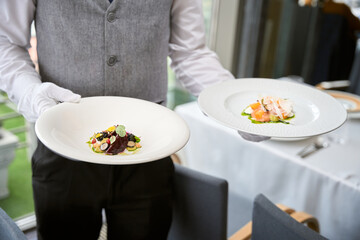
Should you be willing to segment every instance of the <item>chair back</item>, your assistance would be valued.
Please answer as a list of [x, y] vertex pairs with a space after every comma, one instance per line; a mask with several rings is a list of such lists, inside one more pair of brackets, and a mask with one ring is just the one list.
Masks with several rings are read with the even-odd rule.
[[6, 239], [13, 240], [27, 240], [24, 233], [22, 232], [12, 219], [8, 216], [4, 210], [0, 208], [0, 239], [8, 240]]
[[294, 219], [288, 214], [279, 209], [279, 208], [263, 195], [259, 194], [254, 200], [252, 222], [252, 240], [260, 240], [264, 239], [269, 240], [288, 239], [295, 240], [325, 240], [326, 238], [322, 236], [308, 227], [303, 224], [298, 222]]
[[196, 240], [200, 239], [215, 240], [225, 240], [227, 235], [227, 212], [228, 190], [228, 184], [226, 180], [212, 176], [175, 164], [174, 194], [173, 218], [168, 239], [173, 240]]

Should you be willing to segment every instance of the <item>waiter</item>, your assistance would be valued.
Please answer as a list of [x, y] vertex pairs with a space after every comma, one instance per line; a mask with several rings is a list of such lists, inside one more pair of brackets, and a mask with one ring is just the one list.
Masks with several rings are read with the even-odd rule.
[[[123, 0], [87, 0], [0, 0], [0, 69], [1, 89], [6, 91], [11, 101], [17, 104], [18, 110], [29, 122], [35, 122], [41, 113], [59, 101], [78, 102], [81, 97], [98, 96], [118, 96], [138, 98], [161, 104], [166, 104], [167, 84], [167, 56], [171, 57], [173, 69], [177, 77], [192, 94], [197, 95], [207, 86], [232, 78], [231, 74], [221, 66], [216, 55], [205, 46], [205, 39], [201, 0], [139, 0], [135, 1]], [[38, 236], [39, 239], [97, 239], [102, 223], [102, 210], [105, 210], [108, 227], [108, 239], [166, 239], [171, 222], [171, 203], [173, 164], [169, 157], [145, 164], [115, 166], [73, 161], [65, 159], [49, 150], [40, 141], [32, 159], [33, 187]], [[40, 75], [36, 72], [28, 54], [30, 27], [35, 20], [39, 69]], [[102, 118], [99, 112], [94, 117]]]

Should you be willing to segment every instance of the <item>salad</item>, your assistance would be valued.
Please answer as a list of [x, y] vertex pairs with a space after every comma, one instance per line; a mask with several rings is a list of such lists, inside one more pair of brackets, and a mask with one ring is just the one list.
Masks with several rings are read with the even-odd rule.
[[97, 153], [102, 153], [110, 155], [116, 155], [128, 151], [133, 152], [141, 147], [140, 138], [131, 133], [130, 133], [125, 130], [125, 126], [121, 125], [114, 125], [103, 131], [95, 133], [91, 136], [89, 141], [87, 142], [93, 151]]
[[267, 96], [258, 99], [255, 103], [253, 103], [248, 106], [243, 110], [242, 115], [248, 116], [249, 119], [254, 123], [282, 123], [289, 124], [288, 120], [294, 117], [293, 107], [293, 103], [289, 100], [278, 97], [272, 96]]

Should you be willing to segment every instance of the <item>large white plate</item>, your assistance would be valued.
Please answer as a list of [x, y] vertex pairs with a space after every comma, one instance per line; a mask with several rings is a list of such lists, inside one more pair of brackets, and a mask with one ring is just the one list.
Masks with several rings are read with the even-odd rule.
[[[226, 126], [248, 133], [277, 138], [303, 138], [322, 134], [333, 130], [341, 126], [347, 120], [347, 113], [345, 109], [339, 102], [329, 95], [313, 87], [307, 85], [291, 82], [272, 79], [254, 78], [246, 78], [227, 81], [207, 88], [199, 95], [198, 102], [200, 108], [205, 114]], [[242, 111], [250, 104], [256, 101], [259, 96], [265, 96], [271, 95], [289, 99], [293, 102], [294, 106], [295, 117], [290, 120], [290, 124], [275, 123], [257, 124], [252, 123], [246, 116], [242, 116]]]
[[[81, 99], [80, 103], [62, 103], [44, 112], [37, 121], [35, 126], [35, 130], [38, 137], [46, 146], [55, 152], [69, 159], [104, 164], [136, 164], [156, 160], [170, 155], [181, 149], [187, 142], [189, 138], [189, 129], [184, 120], [177, 115], [174, 111], [160, 105], [150, 102], [133, 98], [117, 97], [90, 97]], [[102, 131], [115, 124], [121, 124], [125, 126], [127, 131], [132, 133], [141, 138], [142, 147], [139, 152], [129, 155], [107, 155], [94, 153], [86, 142], [96, 132]]]

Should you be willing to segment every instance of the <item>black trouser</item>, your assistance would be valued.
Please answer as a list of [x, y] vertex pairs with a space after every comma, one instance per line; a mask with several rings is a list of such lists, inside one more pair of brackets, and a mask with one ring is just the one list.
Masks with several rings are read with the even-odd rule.
[[52, 152], [40, 142], [35, 152], [32, 160], [33, 180], [33, 186], [38, 235], [38, 239], [67, 239], [86, 240], [97, 239], [102, 225], [102, 209], [105, 209], [108, 228], [108, 239], [132, 239], [166, 239], [171, 222], [172, 182], [174, 167], [170, 157], [148, 163], [129, 165], [104, 165], [68, 160]]

